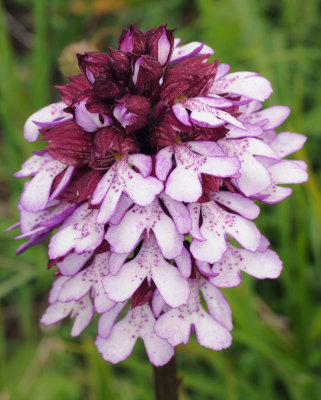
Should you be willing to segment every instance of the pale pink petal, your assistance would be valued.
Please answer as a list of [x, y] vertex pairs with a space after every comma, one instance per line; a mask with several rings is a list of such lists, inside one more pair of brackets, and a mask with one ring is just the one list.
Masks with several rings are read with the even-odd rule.
[[149, 284], [152, 279], [164, 299], [170, 306], [174, 307], [183, 304], [187, 301], [189, 294], [189, 289], [187, 280], [180, 275], [178, 269], [164, 259], [154, 236], [150, 235], [148, 239], [145, 237], [144, 242], [139, 252], [136, 257], [123, 265], [116, 276], [109, 275], [103, 279], [103, 285], [108, 296], [114, 301], [121, 302], [130, 298], [146, 277]]
[[108, 337], [113, 326], [118, 316], [124, 308], [126, 306], [126, 302], [122, 303], [117, 303], [113, 308], [102, 314], [98, 321], [98, 333], [101, 338], [106, 338]]
[[207, 54], [211, 55], [214, 54], [214, 50], [210, 47], [203, 43], [199, 42], [190, 42], [188, 44], [174, 48], [173, 53], [171, 57], [171, 63], [175, 61], [175, 62], [183, 59], [189, 57], [191, 57], [198, 54]]
[[64, 112], [63, 110], [67, 107], [65, 103], [60, 102], [58, 103], [54, 103], [47, 106], [39, 110], [30, 116], [27, 120], [24, 126], [24, 137], [27, 141], [31, 142], [35, 142], [37, 140], [39, 133], [39, 127], [36, 122], [46, 123], [47, 121], [49, 126], [53, 122], [60, 123], [67, 120], [72, 119], [71, 115]]
[[168, 174], [172, 167], [172, 156], [174, 151], [174, 147], [166, 147], [156, 153], [156, 164], [155, 168], [156, 176], [162, 181], [166, 180]]
[[[200, 344], [215, 350], [219, 350], [228, 347], [231, 343], [231, 336], [229, 332], [218, 320], [216, 314], [222, 319], [222, 312], [218, 305], [212, 308], [213, 315], [209, 315], [203, 308], [201, 302], [199, 293], [202, 282], [197, 279], [192, 279], [190, 283], [191, 294], [187, 303], [179, 307], [171, 309], [160, 316], [156, 322], [154, 328], [155, 333], [159, 336], [166, 339], [173, 347], [181, 343], [187, 344], [193, 327], [196, 333], [197, 339]], [[221, 295], [219, 300], [217, 300], [218, 304], [222, 301]], [[228, 316], [223, 319], [227, 322]], [[226, 308], [226, 304], [220, 307]]]
[[106, 340], [98, 336], [95, 343], [99, 351], [105, 360], [114, 363], [125, 360], [131, 353], [138, 337], [141, 337], [144, 342], [148, 356], [152, 364], [159, 366], [166, 364], [171, 359], [174, 354], [173, 348], [169, 345], [167, 341], [156, 336], [153, 330], [155, 319], [148, 305], [136, 307], [128, 312], [126, 316], [113, 327], [110, 334]]
[[94, 308], [91, 301], [88, 295], [82, 299], [77, 302], [76, 303], [71, 313], [71, 318], [75, 317], [74, 318], [74, 323], [71, 332], [71, 336], [73, 337], [77, 336], [88, 326], [92, 319], [94, 314]]
[[157, 318], [158, 318], [163, 310], [166, 304], [164, 300], [159, 291], [159, 290], [156, 289], [154, 292], [151, 303], [152, 311], [156, 319]]
[[271, 146], [276, 153], [281, 157], [285, 157], [293, 153], [302, 148], [306, 140], [306, 136], [296, 133], [286, 132], [282, 132], [276, 135], [275, 140], [271, 142]]
[[219, 140], [219, 144], [228, 156], [237, 156], [241, 162], [240, 177], [232, 180], [247, 197], [259, 193], [268, 188], [271, 184], [271, 178], [268, 170], [253, 156], [262, 156], [275, 159], [280, 158], [271, 148], [260, 140], [253, 138], [247, 138], [243, 139], [232, 139], [234, 140], [223, 139]]
[[268, 249], [264, 252], [251, 252], [243, 249], [239, 249], [229, 244], [228, 249], [221, 260], [213, 265], [213, 271], [218, 274], [214, 277], [210, 278], [210, 282], [217, 287], [235, 287], [241, 283], [241, 275], [240, 271], [243, 271], [259, 279], [264, 279], [268, 278], [272, 279], [278, 277], [282, 269], [282, 263], [277, 254], [273, 251]]
[[187, 205], [187, 206], [190, 212], [190, 214], [192, 221], [192, 227], [189, 233], [193, 238], [198, 240], [199, 241], [204, 241], [206, 240], [202, 235], [200, 231], [200, 226], [199, 221], [200, 223], [200, 218], [201, 204], [199, 203], [191, 203]]
[[64, 255], [73, 249], [79, 254], [91, 251], [98, 247], [101, 243], [104, 237], [104, 227], [96, 223], [97, 213], [99, 211], [92, 209], [88, 209], [88, 203], [85, 203], [77, 208], [71, 216], [69, 216], [61, 226], [56, 234], [51, 239], [49, 246], [49, 258], [54, 259]]
[[42, 166], [40, 170], [32, 179], [29, 184], [25, 188], [23, 192], [21, 197], [20, 202], [23, 208], [28, 211], [36, 211], [43, 210], [47, 205], [49, 201], [50, 193], [51, 188], [53, 181], [58, 174], [68, 167], [57, 160], [51, 159]]
[[177, 266], [182, 277], [187, 278], [190, 276], [192, 269], [192, 264], [190, 254], [188, 250], [183, 246], [182, 252], [181, 255], [175, 258], [175, 262]]
[[132, 164], [140, 170], [141, 175], [145, 178], [151, 174], [152, 168], [152, 160], [150, 156], [143, 154], [134, 154], [128, 156], [128, 162]]
[[228, 234], [238, 241], [243, 246], [248, 250], [255, 251], [259, 245], [261, 236], [254, 223], [242, 217], [235, 214], [229, 213], [221, 208], [213, 201], [201, 204], [201, 209], [203, 221], [200, 230], [203, 237], [207, 239], [206, 241], [199, 241], [193, 238], [190, 248], [191, 252], [195, 258], [201, 261], [206, 261], [212, 263], [219, 261], [226, 250], [226, 240], [225, 236]]
[[57, 262], [57, 266], [62, 274], [68, 276], [72, 276], [78, 272], [86, 263], [90, 258], [92, 256], [92, 252], [85, 252], [81, 254], [75, 253], [77, 252], [73, 252], [69, 254], [61, 261]]
[[241, 194], [237, 193], [233, 193], [228, 191], [222, 191], [218, 192], [211, 192], [211, 199], [215, 201], [236, 212], [242, 216], [248, 219], [255, 219], [259, 215], [260, 209], [253, 201], [245, 197]]
[[164, 193], [161, 193], [159, 197], [164, 203], [169, 212], [172, 217], [177, 229], [179, 233], [183, 234], [188, 232], [191, 228], [192, 224], [189, 211], [187, 207], [183, 203], [176, 201], [172, 199]]
[[207, 305], [209, 313], [221, 324], [228, 330], [231, 331], [233, 327], [232, 318], [232, 311], [230, 306], [228, 302], [224, 296], [217, 287], [213, 286], [209, 281], [203, 278], [200, 278], [199, 284], [201, 292]]
[[210, 94], [230, 93], [247, 97], [248, 98], [263, 101], [267, 99], [273, 91], [271, 87], [270, 82], [266, 79], [253, 72], [239, 72], [233, 73], [227, 75], [223, 78], [219, 80], [215, 80], [210, 90]]
[[74, 111], [74, 117], [76, 124], [87, 132], [94, 132], [104, 127], [112, 125], [114, 121], [109, 116], [102, 114], [89, 112], [86, 107], [87, 99], [85, 99], [79, 102], [73, 103]]
[[109, 259], [110, 273], [113, 275], [117, 275], [120, 270], [120, 269], [124, 264], [130, 253], [116, 254], [118, 253], [110, 253]]

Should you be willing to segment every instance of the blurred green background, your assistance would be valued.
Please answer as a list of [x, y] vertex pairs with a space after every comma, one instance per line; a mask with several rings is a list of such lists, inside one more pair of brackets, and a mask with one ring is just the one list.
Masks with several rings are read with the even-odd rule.
[[[12, 178], [12, 174], [39, 144], [29, 144], [23, 140], [22, 129], [26, 117], [39, 108], [59, 98], [53, 85], [65, 82], [62, 74], [77, 73], [74, 53], [97, 48], [103, 50], [115, 45], [122, 28], [133, 22], [142, 30], [168, 22], [170, 28], [178, 27], [177, 36], [186, 41], [201, 40], [212, 46], [221, 62], [232, 64], [232, 71], [245, 70], [256, 71], [271, 80], [274, 92], [267, 104], [284, 104], [291, 106], [292, 112], [282, 129], [303, 133], [309, 137], [305, 149], [297, 153], [296, 157], [308, 161], [310, 178], [308, 183], [295, 187], [293, 196], [278, 205], [264, 207], [257, 222], [283, 260], [285, 268], [278, 281], [258, 281], [244, 276], [241, 287], [224, 291], [233, 309], [233, 346], [224, 352], [214, 352], [199, 347], [194, 339], [186, 346], [177, 347], [177, 359], [181, 384], [181, 399], [254, 400], [321, 400], [321, 243], [320, 162], [321, 142], [321, 3], [317, 0], [167, 0], [159, 1], [137, 0], [9, 0], [0, 2], [0, 204], [1, 232], [19, 219], [16, 207], [23, 182]], [[47, 304], [47, 295], [53, 279], [52, 272], [46, 271], [46, 244], [30, 250], [16, 258], [15, 253], [18, 243], [12, 240], [16, 232], [1, 233], [0, 250], [0, 400], [88, 400], [147, 400], [153, 398], [152, 371], [141, 343], [137, 343], [134, 354], [116, 367], [104, 362], [92, 344], [96, 329], [94, 323], [77, 339], [70, 338], [71, 320], [45, 330], [39, 323], [39, 319]]]

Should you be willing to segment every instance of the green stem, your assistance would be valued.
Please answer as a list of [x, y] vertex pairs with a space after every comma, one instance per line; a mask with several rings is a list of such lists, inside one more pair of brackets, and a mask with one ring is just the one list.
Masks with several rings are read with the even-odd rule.
[[165, 365], [161, 367], [154, 367], [154, 377], [155, 399], [158, 400], [178, 400], [178, 386], [176, 365], [175, 354], [170, 361]]

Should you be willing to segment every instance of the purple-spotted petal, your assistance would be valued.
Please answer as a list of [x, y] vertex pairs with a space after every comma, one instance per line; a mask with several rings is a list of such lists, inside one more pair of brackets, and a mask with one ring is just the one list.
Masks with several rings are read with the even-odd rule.
[[200, 241], [194, 238], [191, 243], [190, 250], [194, 257], [198, 260], [213, 263], [220, 260], [227, 249], [227, 245], [225, 236], [228, 235], [237, 240], [242, 246], [251, 251], [255, 251], [259, 245], [261, 236], [254, 223], [238, 215], [227, 212], [220, 207], [213, 201], [201, 204], [202, 223], [200, 230], [201, 235], [207, 240], [205, 241]]
[[221, 80], [215, 80], [210, 90], [210, 94], [218, 94], [229, 93], [244, 96], [251, 99], [262, 101], [266, 100], [270, 95], [273, 91], [269, 81], [255, 73], [251, 72], [238, 72], [225, 75]]
[[105, 360], [113, 363], [117, 363], [126, 359], [131, 353], [138, 337], [143, 340], [150, 362], [157, 367], [165, 364], [171, 359], [174, 354], [174, 350], [167, 341], [160, 338], [155, 334], [153, 328], [155, 323], [155, 319], [148, 305], [136, 307], [129, 311], [123, 319], [116, 323], [107, 339], [98, 336], [95, 343], [102, 356]]
[[73, 249], [79, 254], [91, 251], [97, 248], [101, 243], [104, 237], [104, 227], [96, 223], [98, 210], [88, 208], [88, 203], [84, 203], [74, 211], [72, 215], [67, 218], [58, 231], [52, 238], [49, 245], [49, 258], [54, 259], [66, 254]]
[[102, 280], [109, 274], [109, 270], [108, 259], [109, 253], [107, 252], [96, 255], [92, 264], [69, 279], [64, 283], [59, 293], [58, 300], [64, 302], [68, 302], [72, 300], [79, 300], [87, 294], [92, 289], [92, 296], [94, 300], [95, 310], [99, 313], [101, 313], [109, 310], [115, 306], [114, 302], [108, 298], [104, 291], [102, 284]]
[[222, 139], [218, 142], [226, 154], [230, 156], [237, 156], [241, 163], [240, 176], [241, 177], [232, 179], [245, 196], [249, 197], [250, 196], [259, 193], [268, 188], [271, 184], [271, 178], [268, 171], [260, 162], [256, 160], [255, 156], [261, 156], [274, 159], [278, 159], [280, 157], [269, 146], [258, 139], [252, 138], [246, 138], [242, 139]]
[[71, 332], [71, 336], [77, 336], [88, 326], [92, 319], [94, 311], [91, 301], [88, 295], [83, 298], [77, 302], [73, 301], [67, 303], [63, 303], [58, 301], [50, 305], [46, 310], [44, 314], [41, 319], [41, 323], [47, 326], [54, 324], [65, 318], [71, 313], [71, 318], [75, 317], [74, 323]]
[[230, 244], [228, 244], [228, 248], [222, 259], [212, 266], [212, 270], [216, 275], [209, 280], [214, 285], [218, 287], [228, 288], [238, 286], [241, 282], [241, 270], [258, 279], [265, 279], [267, 278], [272, 279], [276, 278], [280, 275], [282, 268], [282, 263], [278, 255], [273, 251], [268, 249], [264, 252], [253, 252], [246, 250], [236, 248]]
[[165, 260], [162, 255], [154, 235], [150, 235], [148, 239], [145, 237], [142, 247], [136, 257], [123, 265], [117, 275], [109, 275], [103, 279], [103, 285], [108, 296], [114, 301], [121, 302], [130, 298], [146, 278], [149, 284], [153, 279], [156, 286], [160, 292], [166, 303], [173, 307], [176, 307], [185, 303], [189, 296], [189, 289], [187, 280], [181, 276], [177, 268]]
[[110, 226], [106, 234], [106, 239], [111, 245], [112, 251], [120, 254], [132, 252], [138, 243], [142, 233], [146, 230], [148, 234], [151, 230], [155, 233], [156, 239], [164, 257], [170, 259], [177, 257], [181, 254], [183, 243], [183, 237], [179, 233], [172, 219], [165, 213], [157, 199], [156, 199], [149, 205], [144, 207], [136, 205], [127, 212], [119, 224], [114, 226]]
[[[201, 173], [204, 173], [219, 177], [236, 176], [240, 166], [238, 159], [235, 157], [231, 157], [221, 156], [217, 157], [206, 156], [202, 150], [201, 146], [197, 149], [200, 153], [194, 151], [194, 144], [186, 143], [173, 146], [173, 151], [175, 155], [176, 165], [175, 169], [170, 174], [166, 183], [165, 193], [174, 200], [188, 202], [192, 202], [197, 201], [202, 194]], [[203, 142], [202, 147], [209, 143], [209, 148], [213, 147], [213, 143], [209, 142]], [[157, 168], [158, 159], [156, 159], [156, 174], [158, 171], [158, 166]]]
[[[203, 308], [201, 302], [199, 292], [204, 281], [198, 279], [190, 280], [191, 294], [187, 303], [177, 308], [172, 309], [160, 316], [154, 326], [154, 330], [157, 335], [165, 339], [174, 347], [180, 343], [187, 344], [193, 327], [195, 331], [199, 344], [214, 350], [220, 350], [229, 347], [231, 344], [232, 338], [229, 330], [231, 326], [230, 317], [230, 313], [223, 316], [220, 310], [226, 308], [226, 300], [220, 296], [215, 299], [219, 305], [211, 308], [213, 315], [208, 314]], [[229, 325], [227, 329], [225, 325]]]
[[[139, 154], [125, 157], [118, 161], [116, 161], [98, 184], [92, 198], [91, 203], [95, 205], [101, 204], [97, 219], [98, 223], [103, 224], [107, 223], [113, 215], [122, 193], [126, 193], [133, 202], [142, 206], [150, 204], [154, 199], [156, 195], [160, 193], [163, 188], [163, 184], [156, 178], [149, 176], [144, 177], [151, 169], [151, 160], [150, 156], [144, 156]], [[140, 170], [142, 170], [143, 174], [136, 173], [128, 163], [135, 165]]]

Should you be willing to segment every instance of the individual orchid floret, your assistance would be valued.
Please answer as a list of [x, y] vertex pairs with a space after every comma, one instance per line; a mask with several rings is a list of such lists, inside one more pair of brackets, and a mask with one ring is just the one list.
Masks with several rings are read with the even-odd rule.
[[[229, 243], [227, 245], [227, 250], [220, 261], [216, 262], [211, 266], [207, 263], [196, 261], [197, 267], [201, 270], [210, 270], [211, 272], [210, 282], [217, 287], [228, 288], [238, 286], [241, 282], [241, 271], [245, 272], [250, 275], [258, 279], [274, 279], [280, 276], [282, 268], [282, 263], [278, 255], [273, 251], [269, 249], [263, 249], [263, 251], [252, 252], [244, 249], [238, 248]], [[262, 238], [263, 242], [266, 239]]]
[[36, 141], [40, 132], [41, 126], [52, 126], [72, 119], [72, 117], [67, 113], [63, 110], [68, 106], [64, 102], [60, 102], [51, 104], [39, 110], [30, 116], [27, 120], [24, 126], [24, 137], [27, 141], [32, 142]]
[[267, 145], [261, 140], [254, 138], [232, 139], [227, 139], [225, 138], [218, 141], [219, 146], [222, 148], [226, 155], [237, 157], [240, 161], [241, 165], [239, 177], [232, 179], [232, 181], [245, 196], [249, 197], [261, 192], [271, 186], [271, 176], [265, 167], [257, 160], [255, 156], [260, 156], [277, 160], [280, 158], [271, 147]]
[[215, 80], [208, 94], [211, 96], [213, 95], [230, 94], [236, 96], [242, 96], [250, 100], [264, 101], [270, 96], [273, 91], [270, 83], [267, 79], [260, 76], [259, 74], [252, 72], [243, 71], [229, 74], [221, 76], [217, 75]]
[[[193, 226], [190, 232], [193, 239], [191, 243], [190, 250], [193, 255], [197, 260], [204, 261], [211, 263], [217, 262], [221, 259], [227, 248], [226, 235], [230, 236], [236, 240], [246, 249], [255, 252], [259, 245], [261, 236], [254, 223], [243, 217], [231, 212], [227, 212], [214, 201], [210, 201], [202, 204], [196, 203], [192, 203], [188, 205], [193, 221]], [[200, 215], [202, 218], [202, 223], [199, 228]]]
[[125, 360], [131, 353], [138, 337], [142, 339], [145, 345], [146, 351], [150, 360], [153, 365], [158, 366], [166, 364], [174, 355], [174, 349], [166, 340], [162, 339], [154, 333], [155, 318], [152, 313], [149, 304], [136, 307], [130, 310], [125, 317], [115, 324], [109, 335], [106, 339], [98, 336], [95, 343], [99, 351], [105, 360], [114, 363]]
[[[163, 188], [163, 184], [159, 180], [154, 177], [150, 176], [152, 165], [151, 157], [141, 154], [126, 156], [115, 162], [98, 184], [91, 200], [91, 205], [96, 205], [101, 204], [97, 219], [97, 223], [107, 223], [112, 216], [122, 193], [125, 193], [137, 204], [145, 206], [151, 203], [157, 194], [161, 192]], [[136, 167], [141, 173], [136, 173], [130, 164]]]
[[174, 47], [173, 54], [171, 58], [171, 63], [179, 61], [186, 58], [189, 58], [196, 55], [212, 55], [214, 54], [214, 50], [210, 47], [205, 44], [206, 43], [196, 42], [192, 42], [182, 46], [179, 46], [181, 39], [175, 39], [174, 42]]
[[[198, 200], [202, 194], [201, 175], [202, 173], [220, 177], [227, 177], [238, 176], [238, 171], [241, 166], [237, 157], [228, 157], [216, 142], [203, 142], [190, 142], [167, 147], [159, 151], [156, 157], [156, 174], [159, 179], [166, 182], [165, 193], [173, 199], [178, 201], [193, 202]], [[173, 164], [172, 158], [173, 154], [175, 158], [176, 166], [172, 172], [171, 171]]]
[[58, 296], [62, 286], [68, 278], [63, 277], [59, 277], [55, 282], [50, 294], [49, 299], [50, 304], [43, 315], [40, 321], [46, 326], [54, 324], [65, 318], [70, 314], [71, 318], [75, 318], [71, 332], [71, 336], [77, 336], [88, 326], [92, 319], [94, 314], [94, 309], [89, 294], [77, 301], [62, 302], [58, 301]]
[[116, 104], [113, 113], [114, 117], [118, 120], [128, 133], [138, 130], [144, 127], [147, 123], [147, 118], [150, 112], [151, 107], [150, 102], [148, 99], [142, 96], [132, 95], [126, 95], [119, 99]]
[[108, 110], [101, 110], [104, 112], [93, 112], [89, 111], [87, 106], [88, 98], [84, 98], [82, 100], [74, 102], [70, 108], [70, 112], [73, 113], [75, 123], [81, 128], [88, 132], [95, 132], [100, 129], [104, 127], [113, 125], [113, 120], [109, 114], [108, 116]]
[[101, 243], [104, 237], [104, 226], [100, 225], [96, 222], [98, 210], [88, 208], [88, 203], [84, 203], [75, 210], [64, 222], [60, 227], [57, 233], [52, 238], [49, 245], [49, 256], [51, 259], [55, 259], [64, 255], [73, 249], [79, 254], [96, 249]]
[[[53, 158], [47, 153], [40, 153], [33, 156], [23, 164], [21, 170], [13, 175], [17, 177], [24, 177], [33, 176], [32, 180], [25, 186], [20, 201], [21, 206], [27, 211], [36, 212], [45, 209], [50, 201], [54, 200], [59, 194], [68, 184], [75, 168], [68, 166]], [[52, 185], [56, 176], [63, 172], [65, 170], [65, 177], [62, 182], [63, 182], [52, 194], [51, 192]]]
[[237, 119], [227, 112], [222, 110], [232, 107], [233, 103], [229, 100], [218, 97], [194, 97], [177, 102], [171, 107], [177, 119], [182, 123], [190, 127], [192, 123], [204, 127], [218, 127], [223, 125], [230, 124], [240, 129], [245, 129], [241, 121]]
[[271, 204], [279, 202], [289, 197], [292, 193], [292, 189], [288, 187], [278, 186], [281, 184], [297, 184], [305, 182], [308, 180], [308, 175], [306, 169], [307, 168], [306, 164], [295, 160], [282, 160], [276, 163], [269, 163], [270, 160], [262, 160], [261, 163], [266, 166], [267, 170], [271, 177], [271, 185], [266, 189], [259, 193], [256, 197], [265, 203]]
[[166, 30], [166, 23], [158, 28], [153, 28], [147, 31], [145, 35], [147, 42], [147, 48], [148, 54], [155, 58], [160, 63], [162, 67], [167, 64], [167, 63], [171, 57], [172, 52], [174, 43], [173, 30]]
[[36, 212], [32, 212], [24, 210], [22, 206], [18, 204], [18, 208], [20, 212], [20, 222], [21, 234], [15, 239], [21, 239], [38, 236], [51, 231], [57, 226], [61, 224], [75, 209], [76, 205], [68, 203], [62, 202], [52, 202], [47, 209]]
[[[199, 277], [196, 279], [190, 279], [190, 286], [191, 294], [186, 304], [177, 308], [173, 308], [163, 314], [158, 318], [154, 328], [155, 333], [160, 337], [165, 339], [173, 346], [183, 343], [187, 345], [192, 330], [194, 330], [198, 341], [200, 345], [215, 350], [220, 350], [230, 346], [232, 338], [230, 332], [232, 328], [231, 310], [225, 298], [218, 289], [203, 278]], [[208, 307], [208, 314], [203, 307], [200, 297], [200, 290]]]
[[246, 137], [258, 137], [266, 132], [276, 128], [283, 123], [288, 116], [290, 111], [289, 107], [285, 106], [272, 106], [261, 111], [262, 105], [259, 101], [253, 101], [245, 105], [241, 105], [238, 110], [240, 114], [238, 118], [243, 124], [243, 130], [231, 124], [225, 126], [229, 130], [226, 135], [226, 138], [230, 139], [234, 139]]
[[129, 299], [142, 283], [145, 278], [150, 286], [152, 279], [166, 303], [172, 307], [177, 307], [186, 303], [190, 293], [187, 279], [181, 276], [179, 270], [173, 265], [166, 261], [163, 257], [153, 233], [148, 238], [144, 234], [142, 247], [134, 258], [123, 265], [117, 275], [109, 275], [103, 279], [103, 283], [107, 296], [113, 300], [119, 302]]
[[109, 298], [104, 291], [102, 284], [103, 278], [104, 280], [109, 273], [108, 259], [109, 253], [105, 252], [106, 253], [97, 254], [94, 258], [93, 262], [86, 268], [82, 270], [72, 277], [65, 281], [61, 288], [57, 299], [62, 302], [78, 301], [84, 297], [91, 290], [94, 301], [95, 311], [99, 313], [105, 312], [113, 308], [116, 303]]
[[136, 54], [144, 54], [146, 49], [146, 39], [143, 33], [138, 29], [135, 26], [131, 25], [129, 30], [125, 29], [123, 30], [119, 40], [119, 47], [118, 45], [119, 50]]
[[[120, 223], [109, 227], [106, 234], [106, 240], [110, 243], [112, 251], [120, 254], [132, 252], [136, 247], [145, 229], [148, 235], [150, 231], [153, 231], [164, 258], [171, 259], [175, 258], [181, 255], [182, 251], [184, 238], [182, 234], [178, 229], [183, 228], [186, 234], [191, 225], [191, 221], [188, 216], [186, 225], [183, 224], [179, 213], [172, 213], [172, 218], [166, 214], [159, 200], [155, 199], [150, 205], [144, 207], [136, 205], [127, 211]], [[183, 207], [179, 206], [180, 210]]]

